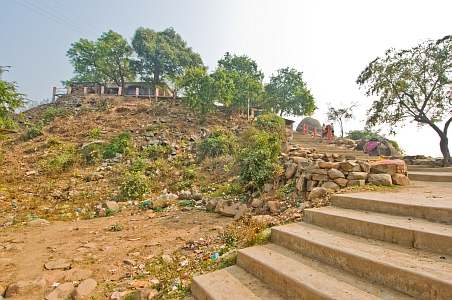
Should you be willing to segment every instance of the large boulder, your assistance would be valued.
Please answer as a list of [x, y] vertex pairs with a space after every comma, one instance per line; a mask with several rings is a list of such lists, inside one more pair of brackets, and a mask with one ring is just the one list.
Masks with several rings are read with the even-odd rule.
[[302, 124], [308, 124], [308, 129], [310, 133], [312, 133], [314, 129], [314, 127], [316, 127], [319, 135], [321, 135], [321, 126], [322, 126], [318, 120], [310, 117], [305, 117], [298, 125], [296, 129], [297, 132], [303, 132], [302, 126], [304, 125]]

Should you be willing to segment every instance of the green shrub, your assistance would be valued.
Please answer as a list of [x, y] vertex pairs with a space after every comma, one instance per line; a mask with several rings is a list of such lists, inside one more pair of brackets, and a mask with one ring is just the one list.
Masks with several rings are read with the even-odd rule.
[[264, 131], [270, 134], [272, 134], [276, 135], [279, 139], [283, 140], [287, 137], [286, 136], [285, 122], [283, 118], [275, 114], [265, 114], [258, 117], [256, 122], [254, 125], [254, 127], [261, 131]]
[[194, 200], [182, 200], [179, 202], [179, 206], [184, 207], [194, 207], [196, 203]]
[[101, 145], [97, 144], [91, 144], [83, 148], [80, 152], [80, 154], [84, 163], [90, 165], [99, 163], [102, 160], [103, 156], [103, 148]]
[[121, 153], [119, 154], [127, 155], [131, 153], [132, 146], [130, 141], [132, 136], [130, 132], [121, 132], [112, 139], [109, 144], [107, 144], [103, 150], [103, 157], [106, 158], [112, 158], [116, 156], [116, 153]]
[[131, 172], [143, 172], [148, 168], [148, 164], [140, 158], [138, 158], [133, 161], [131, 166], [130, 169]]
[[215, 157], [225, 155], [230, 155], [234, 154], [237, 150], [238, 146], [237, 141], [230, 131], [220, 128], [219, 128], [214, 131], [206, 138], [202, 140], [198, 145], [198, 154], [200, 161], [207, 157]]
[[153, 146], [149, 146], [142, 151], [142, 156], [146, 158], [151, 158], [156, 159], [161, 158], [165, 158], [171, 153], [172, 149], [173, 148], [169, 145], [164, 146], [162, 145], [157, 145]]
[[99, 128], [95, 128], [86, 133], [87, 136], [93, 139], [99, 139], [101, 137], [101, 133]]
[[278, 156], [281, 151], [281, 142], [278, 136], [269, 134], [264, 131], [252, 134], [251, 134], [248, 146], [240, 150], [237, 156], [236, 162], [239, 168], [240, 177], [242, 184], [255, 188], [259, 188], [264, 184], [272, 180], [274, 180], [281, 170], [281, 167], [279, 163]]
[[44, 125], [42, 121], [39, 122], [35, 124], [33, 124], [29, 127], [26, 129], [26, 133], [24, 137], [25, 140], [30, 140], [38, 136], [43, 135], [43, 127]]
[[149, 183], [147, 178], [142, 175], [138, 172], [134, 172], [132, 173], [128, 173], [125, 177], [120, 187], [120, 192], [122, 197], [126, 200], [139, 200], [143, 199], [144, 195], [149, 192]]
[[405, 154], [405, 151], [402, 149], [400, 147], [396, 141], [394, 140], [388, 140], [393, 146], [400, 154]]
[[69, 146], [68, 148], [64, 150], [60, 153], [52, 158], [47, 162], [47, 168], [51, 171], [58, 172], [67, 170], [67, 169], [76, 164], [77, 160], [78, 161], [75, 149], [73, 146]]
[[56, 117], [64, 118], [66, 115], [62, 109], [57, 108], [53, 107], [49, 107], [42, 113], [41, 118], [44, 123], [47, 124], [53, 121], [55, 118]]

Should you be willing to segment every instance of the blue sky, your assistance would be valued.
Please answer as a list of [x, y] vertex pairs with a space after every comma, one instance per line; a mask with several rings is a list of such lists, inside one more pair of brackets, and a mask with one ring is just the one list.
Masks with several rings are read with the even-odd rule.
[[[325, 122], [327, 103], [337, 106], [357, 102], [361, 105], [356, 111], [356, 120], [345, 123], [345, 130], [362, 129], [365, 110], [372, 102], [355, 83], [357, 77], [367, 64], [389, 48], [409, 48], [428, 38], [436, 39], [451, 34], [450, 13], [452, 9], [452, 1], [339, 1], [329, 0], [321, 1], [211, 0], [177, 0], [154, 1], [135, 0], [125, 1], [113, 0], [79, 1], [51, 0], [2, 0], [0, 26], [2, 41], [0, 47], [0, 65], [13, 66], [2, 78], [17, 81], [21, 92], [27, 94], [30, 99], [38, 102], [51, 96], [53, 86], [61, 87], [60, 80], [66, 80], [72, 77], [72, 68], [66, 56], [66, 52], [72, 43], [84, 38], [95, 40], [104, 32], [111, 29], [121, 34], [129, 41], [138, 27], [145, 27], [159, 31], [172, 26], [201, 57], [210, 70], [214, 69], [218, 60], [227, 52], [248, 56], [257, 62], [267, 78], [279, 68], [290, 67], [304, 72], [304, 78], [312, 92], [319, 108], [314, 115], [321, 123]], [[415, 124], [407, 124], [394, 138], [409, 155], [420, 154], [440, 156], [439, 139], [432, 129], [426, 128], [418, 131]]]

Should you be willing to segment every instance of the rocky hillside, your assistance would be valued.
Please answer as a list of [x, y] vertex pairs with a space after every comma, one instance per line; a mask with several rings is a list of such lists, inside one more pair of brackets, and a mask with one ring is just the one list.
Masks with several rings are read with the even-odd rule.
[[[221, 126], [237, 133], [247, 126], [247, 121], [243, 117], [231, 118], [221, 112], [217, 113], [201, 126], [195, 113], [180, 103], [166, 102], [153, 103], [146, 99], [139, 99], [131, 97], [64, 96], [53, 103], [40, 106], [26, 111], [20, 122], [18, 133], [9, 136], [9, 140], [3, 141], [2, 148], [3, 160], [0, 171], [0, 223], [4, 224], [14, 216], [16, 222], [24, 222], [34, 218], [59, 219], [90, 218], [97, 212], [94, 206], [107, 200], [120, 201], [119, 188], [129, 171], [134, 168], [142, 168], [144, 174], [150, 181], [149, 199], [163, 195], [180, 194], [184, 189], [195, 193], [199, 191], [214, 193], [218, 190], [224, 191], [231, 179], [228, 170], [233, 168], [233, 161], [206, 160], [203, 165], [194, 165], [197, 160], [194, 150], [197, 141], [216, 128]], [[130, 133], [130, 146], [124, 154], [116, 154], [115, 149], [110, 149], [114, 153], [107, 159], [98, 156], [96, 145], [109, 145], [122, 133]], [[151, 145], [159, 145], [157, 153], [141, 159], [136, 155]]]

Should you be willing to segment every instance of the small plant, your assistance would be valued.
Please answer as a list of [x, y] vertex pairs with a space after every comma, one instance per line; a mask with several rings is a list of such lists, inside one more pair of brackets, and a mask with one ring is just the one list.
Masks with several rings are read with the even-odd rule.
[[107, 218], [109, 216], [114, 216], [116, 213], [116, 211], [109, 208], [107, 208], [106, 210], [106, 214]]
[[194, 207], [196, 203], [194, 200], [182, 200], [179, 202], [179, 206], [184, 207]]
[[157, 123], [159, 124], [152, 125], [148, 125], [146, 129], [146, 131], [152, 131], [161, 130], [165, 128], [165, 125], [162, 123]]
[[26, 133], [24, 137], [24, 140], [30, 140], [38, 136], [43, 135], [43, 126], [44, 126], [43, 122], [40, 121], [39, 123], [33, 124], [26, 129]]
[[232, 133], [222, 128], [219, 128], [214, 131], [206, 138], [201, 141], [198, 146], [198, 155], [201, 161], [202, 160], [207, 157], [215, 157], [225, 155], [231, 155], [235, 153], [238, 147], [237, 140], [233, 137]]
[[80, 154], [84, 163], [89, 165], [94, 164], [95, 164], [101, 161], [103, 157], [103, 148], [101, 145], [92, 143], [94, 144], [90, 144], [84, 148], [80, 151]]
[[159, 206], [155, 207], [153, 209], [154, 212], [159, 213], [163, 212], [164, 210], [164, 208]]
[[117, 232], [123, 230], [123, 226], [117, 222], [115, 224], [111, 225], [110, 229], [108, 230], [112, 232]]
[[133, 161], [131, 166], [130, 169], [131, 172], [143, 172], [148, 168], [148, 164], [146, 162], [139, 158], [138, 158]]
[[92, 139], [99, 139], [101, 136], [101, 132], [99, 128], [95, 128], [86, 133], [86, 135]]
[[146, 177], [139, 172], [133, 172], [127, 174], [124, 179], [120, 187], [120, 192], [122, 197], [126, 200], [139, 200], [143, 199], [144, 195], [149, 192], [149, 183]]
[[66, 115], [62, 109], [57, 108], [53, 107], [49, 107], [42, 113], [41, 118], [44, 123], [44, 124], [48, 124], [54, 120], [57, 117], [63, 118], [67, 116]]
[[132, 136], [130, 132], [121, 132], [112, 139], [109, 144], [107, 144], [103, 150], [103, 157], [106, 158], [113, 158], [116, 156], [116, 152], [121, 154], [126, 155], [130, 154], [132, 147], [131, 143], [130, 141]]
[[156, 159], [161, 158], [165, 158], [171, 153], [172, 149], [173, 148], [169, 145], [164, 146], [162, 145], [157, 145], [153, 146], [149, 146], [143, 150], [142, 155], [143, 157]]
[[68, 148], [64, 150], [60, 153], [52, 158], [48, 161], [45, 167], [51, 171], [56, 172], [64, 171], [76, 164], [78, 160], [75, 149], [73, 146], [69, 146]]
[[277, 193], [278, 196], [284, 196], [291, 193], [295, 191], [295, 182], [292, 182], [285, 185], [278, 190]]
[[50, 147], [58, 146], [62, 144], [62, 142], [57, 138], [59, 137], [52, 137], [47, 140], [47, 146]]

